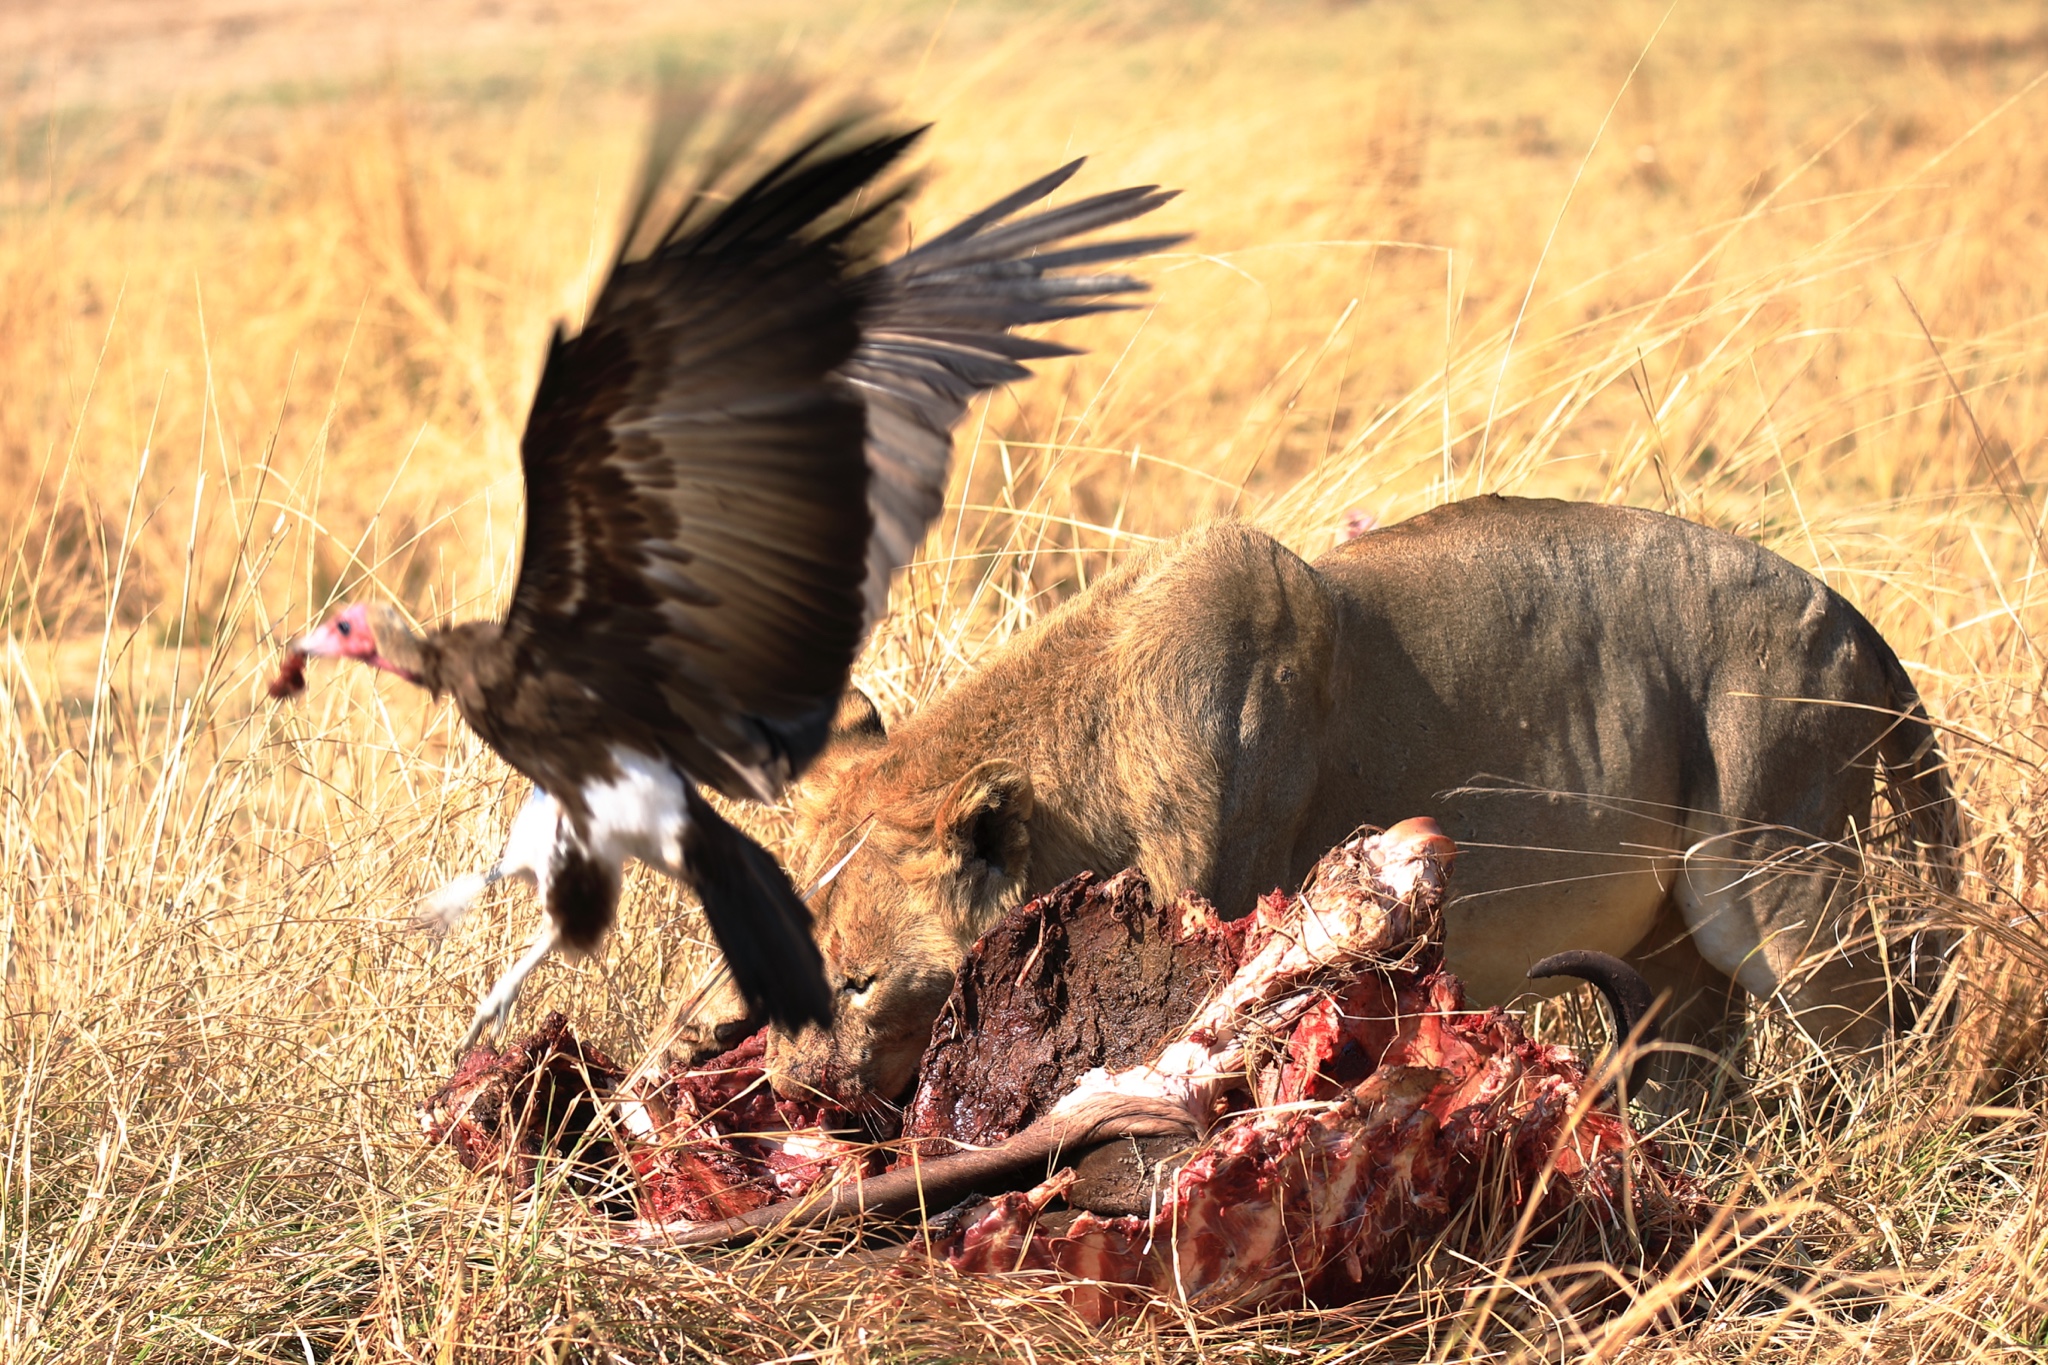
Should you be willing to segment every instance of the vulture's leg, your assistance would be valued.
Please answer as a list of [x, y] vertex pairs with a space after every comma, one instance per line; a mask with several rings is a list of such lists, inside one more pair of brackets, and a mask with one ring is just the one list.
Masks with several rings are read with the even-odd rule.
[[456, 1050], [458, 1058], [467, 1053], [483, 1034], [488, 1024], [494, 1039], [502, 1033], [526, 979], [556, 949], [562, 937], [552, 915], [543, 914], [541, 924], [526, 952], [480, 1002], [471, 1025]]
[[[533, 840], [534, 859], [522, 869], [531, 871], [541, 892], [543, 919], [528, 950], [479, 1004], [476, 1016], [457, 1054], [465, 1053], [489, 1025], [494, 1037], [502, 1032], [526, 979], [559, 946], [581, 955], [594, 952], [615, 917], [623, 869], [614, 861], [589, 855], [571, 823], [560, 818], [560, 808], [550, 799], [530, 803], [519, 819], [502, 865], [511, 876], [512, 849], [524, 858], [522, 827]], [[530, 825], [528, 815], [545, 805], [545, 824], [537, 815]]]
[[504, 865], [500, 862], [481, 874], [468, 872], [453, 879], [423, 901], [412, 917], [412, 926], [439, 938], [451, 931], [460, 921], [484, 890], [505, 877]]
[[538, 787], [533, 789], [513, 823], [499, 861], [483, 873], [469, 873], [455, 878], [421, 903], [413, 918], [413, 926], [441, 937], [454, 928], [484, 890], [501, 880], [523, 878], [538, 887], [560, 833], [560, 805]]

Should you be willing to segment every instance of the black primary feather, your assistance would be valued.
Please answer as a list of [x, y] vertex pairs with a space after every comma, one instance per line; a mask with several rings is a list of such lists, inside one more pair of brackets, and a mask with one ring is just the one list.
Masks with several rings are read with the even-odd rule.
[[726, 795], [772, 798], [821, 748], [853, 657], [944, 500], [953, 429], [976, 393], [1028, 375], [1021, 361], [1069, 353], [1066, 347], [1011, 335], [1012, 328], [1102, 311], [1143, 285], [1125, 274], [1067, 273], [1177, 243], [1167, 234], [1065, 247], [1068, 239], [1146, 214], [1173, 196], [1149, 186], [1116, 191], [1017, 218], [1073, 177], [1079, 161], [1038, 179], [886, 265], [872, 260], [914, 182], [887, 176], [922, 131], [891, 129], [860, 113], [832, 119], [778, 156], [766, 151], [795, 96], [773, 90], [747, 101], [668, 217], [656, 214], [688, 139], [677, 127], [701, 109], [674, 99], [652, 145], [619, 257], [578, 336], [556, 336], [521, 447], [529, 504], [520, 576], [503, 630], [524, 663], [567, 671], [618, 741], [660, 753]]
[[951, 432], [978, 393], [1029, 376], [1021, 361], [1072, 354], [1070, 347], [1011, 335], [1011, 329], [1122, 308], [1106, 298], [1142, 291], [1145, 284], [1127, 275], [1055, 273], [1160, 251], [1186, 240], [1178, 233], [1121, 239], [1040, 253], [1040, 248], [1142, 216], [1174, 198], [1176, 192], [1145, 186], [1114, 191], [1010, 221], [1064, 185], [1084, 164], [1079, 158], [995, 202], [863, 279], [859, 347], [842, 370], [863, 395], [867, 411], [868, 496], [874, 524], [864, 583], [868, 624], [884, 614], [892, 574], [910, 561], [943, 504], [951, 455]]
[[694, 789], [686, 789], [690, 820], [684, 841], [684, 864], [735, 982], [751, 1008], [792, 1032], [806, 1022], [830, 1024], [833, 1004], [821, 957], [811, 935], [811, 914], [774, 858], [756, 843], [723, 819]]
[[[819, 708], [835, 703], [865, 630], [862, 583], [873, 522], [866, 506], [865, 407], [838, 371], [859, 344], [857, 273], [867, 264], [852, 243], [898, 210], [905, 187], [872, 187], [918, 135], [838, 120], [732, 189], [711, 179], [691, 186], [671, 221], [657, 229], [646, 220], [659, 196], [650, 188], [636, 195], [625, 239], [639, 244], [614, 266], [579, 336], [556, 336], [521, 447], [529, 503], [521, 569], [504, 634], [530, 670], [551, 669], [573, 674], [614, 741], [662, 755], [727, 795], [769, 797], [812, 755], [789, 740]], [[757, 147], [721, 145], [707, 159], [721, 169], [762, 161]], [[648, 176], [666, 178], [683, 139], [661, 134]], [[734, 138], [761, 139], [766, 131], [745, 120]]]
[[[1147, 213], [1171, 196], [1146, 186], [1017, 217], [1072, 178], [1078, 162], [1033, 182], [892, 262], [878, 263], [915, 181], [895, 169], [921, 133], [854, 111], [785, 137], [804, 92], [773, 84], [738, 102], [721, 137], [690, 153], [707, 101], [673, 93], [665, 101], [615, 259], [579, 333], [554, 335], [521, 444], [527, 516], [517, 585], [501, 626], [447, 637], [448, 687], [486, 742], [555, 797], [582, 830], [585, 785], [617, 777], [614, 751], [640, 752], [727, 796], [772, 799], [821, 749], [856, 654], [944, 498], [953, 429], [974, 394], [1026, 375], [1021, 361], [1068, 353], [1066, 348], [1010, 335], [1012, 328], [1100, 311], [1142, 286], [1126, 275], [1090, 273], [1103, 262], [1156, 250], [1180, 239], [1158, 236], [1073, 246], [1067, 239]], [[782, 1023], [828, 1018], [829, 1000], [805, 909], [770, 856], [720, 819], [693, 789], [687, 869], [743, 991]]]

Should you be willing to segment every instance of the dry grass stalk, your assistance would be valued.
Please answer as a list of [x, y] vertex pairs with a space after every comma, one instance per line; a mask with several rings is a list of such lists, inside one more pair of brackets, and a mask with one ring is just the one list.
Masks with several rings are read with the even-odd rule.
[[[818, 1245], [691, 1261], [597, 1254], [560, 1238], [580, 1217], [556, 1184], [480, 1219], [455, 1164], [408, 1129], [477, 993], [525, 936], [527, 908], [507, 898], [437, 951], [402, 931], [414, 896], [483, 858], [518, 792], [451, 717], [359, 677], [330, 676], [296, 709], [259, 700], [277, 634], [368, 583], [427, 616], [488, 607], [505, 589], [518, 525], [516, 432], [549, 320], [579, 312], [605, 252], [644, 117], [639, 47], [557, 31], [545, 49], [414, 59], [402, 78], [212, 96], [233, 58], [196, 61], [177, 97], [54, 107], [33, 79], [6, 97], [0, 128], [0, 670], [12, 705], [0, 709], [0, 1353], [11, 1359], [1056, 1359], [1345, 1361], [1419, 1356], [2010, 1360], [2048, 1343], [2048, 1194], [2039, 1025], [2048, 885], [2040, 478], [2048, 246], [2037, 222], [2048, 142], [2039, 18], [2026, 6], [1738, 5], [1676, 11], [1630, 3], [1592, 17], [1474, 5], [1015, 11], [981, 5], [850, 17], [804, 1], [798, 59], [857, 70], [940, 121], [923, 223], [942, 221], [1080, 148], [1097, 154], [1083, 185], [1178, 183], [1196, 249], [1161, 266], [1156, 309], [1068, 329], [1091, 353], [988, 405], [964, 433], [956, 500], [861, 670], [886, 712], [899, 716], [1134, 545], [1231, 511], [1313, 552], [1356, 512], [1386, 522], [1456, 493], [1549, 492], [1656, 505], [1753, 536], [1826, 576], [1887, 632], [1943, 721], [1975, 830], [1974, 874], [1958, 900], [1905, 899], [1979, 931], [1958, 1041], [1914, 1040], [1846, 1069], [1759, 1012], [1731, 1103], [1664, 1138], [1744, 1209], [1668, 1283], [1618, 1286], [1598, 1267], [1515, 1276], [1435, 1257], [1388, 1303], [1221, 1328], [1168, 1315], [1110, 1338], [1088, 1334], [1032, 1284], [878, 1283]], [[671, 887], [639, 878], [604, 961], [543, 972], [531, 1007], [564, 1006], [628, 1061], [705, 955], [703, 929]], [[691, 19], [690, 49], [748, 61], [785, 37]], [[1569, 1000], [1538, 1021], [1571, 1035], [1588, 1017]], [[1593, 127], [1642, 57], [1597, 146]]]

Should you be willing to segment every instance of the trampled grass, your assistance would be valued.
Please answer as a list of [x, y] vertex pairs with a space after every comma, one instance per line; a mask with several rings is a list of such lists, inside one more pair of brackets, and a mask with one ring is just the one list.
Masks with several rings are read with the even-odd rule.
[[[233, 15], [91, 0], [7, 17], [20, 62], [0, 113], [0, 670], [11, 705], [0, 709], [0, 1352], [45, 1360], [1367, 1359], [1489, 1355], [2018, 1360], [2048, 1344], [2048, 1145], [2037, 1038], [2048, 938], [2034, 916], [2048, 881], [2040, 566], [2048, 322], [2048, 32], [2030, 6], [1897, 3], [1068, 5], [767, 6], [742, 17], [627, 3], [579, 14], [436, 1], [351, 18], [309, 2]], [[1657, 506], [1756, 538], [1840, 587], [1892, 640], [1942, 723], [1975, 835], [1965, 896], [1933, 908], [1974, 930], [1958, 1032], [1846, 1070], [1759, 1014], [1738, 1100], [1663, 1137], [1743, 1214], [1670, 1280], [1584, 1312], [1583, 1270], [1427, 1262], [1399, 1301], [1224, 1327], [1171, 1316], [1093, 1336], [1018, 1286], [893, 1280], [772, 1250], [695, 1260], [591, 1252], [568, 1197], [513, 1207], [418, 1140], [414, 1106], [440, 1079], [472, 1003], [529, 932], [530, 903], [495, 899], [438, 949], [404, 930], [416, 896], [490, 854], [519, 788], [444, 708], [337, 669], [284, 709], [260, 693], [279, 640], [340, 596], [389, 595], [426, 618], [492, 609], [509, 585], [520, 512], [515, 443], [549, 323], [579, 315], [611, 246], [658, 52], [714, 69], [783, 59], [935, 118], [921, 232], [1084, 150], [1083, 192], [1152, 180], [1188, 191], [1162, 217], [1199, 238], [1153, 265], [1148, 307], [1063, 331], [1090, 351], [985, 404], [962, 431], [954, 499], [859, 672], [892, 717], [904, 714], [1125, 552], [1209, 517], [1241, 515], [1314, 554], [1356, 513], [1384, 522], [1477, 491], [1559, 494]], [[602, 961], [544, 968], [521, 1015], [562, 1004], [597, 1041], [631, 1058], [707, 953], [702, 925], [672, 887], [641, 877]]]

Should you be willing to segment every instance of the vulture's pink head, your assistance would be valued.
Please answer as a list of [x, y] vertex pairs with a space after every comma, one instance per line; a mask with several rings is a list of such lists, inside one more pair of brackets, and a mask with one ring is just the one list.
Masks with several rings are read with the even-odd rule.
[[[296, 695], [305, 689], [304, 668], [308, 658], [354, 659], [417, 683], [421, 681], [418, 671], [389, 657], [394, 653], [406, 658], [417, 651], [409, 647], [416, 642], [397, 611], [390, 608], [353, 604], [343, 608], [318, 627], [288, 643], [280, 671], [269, 685], [270, 696], [280, 699]], [[380, 648], [380, 636], [389, 637]]]

